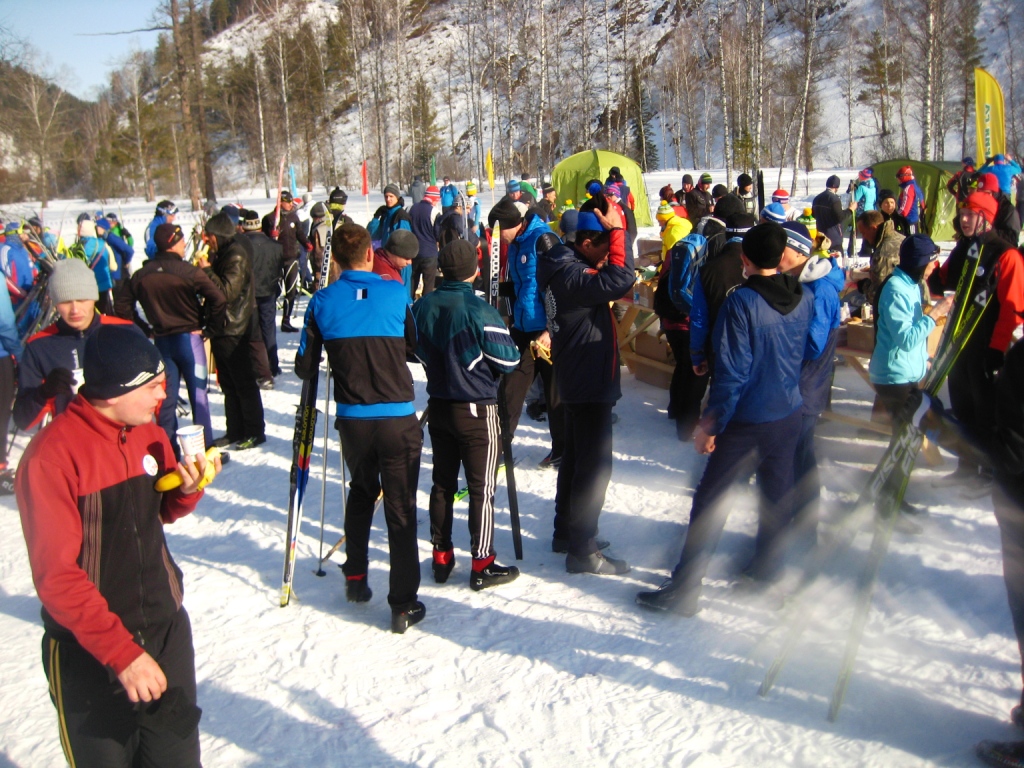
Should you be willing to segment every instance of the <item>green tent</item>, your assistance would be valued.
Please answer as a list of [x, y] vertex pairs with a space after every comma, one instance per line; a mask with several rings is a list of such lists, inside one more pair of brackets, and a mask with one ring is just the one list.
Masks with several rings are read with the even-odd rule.
[[898, 197], [900, 189], [896, 174], [899, 168], [908, 165], [912, 167], [915, 179], [923, 191], [927, 205], [925, 216], [925, 225], [927, 233], [936, 241], [952, 241], [955, 236], [953, 223], [957, 214], [955, 197], [948, 192], [946, 185], [949, 180], [961, 167], [960, 163], [940, 162], [930, 162], [902, 159], [895, 159], [873, 164], [874, 176], [878, 190], [889, 189]]
[[634, 161], [625, 156], [605, 150], [589, 150], [574, 154], [556, 165], [551, 174], [551, 183], [558, 193], [558, 207], [563, 206], [570, 199], [577, 208], [586, 197], [585, 184], [592, 179], [597, 179], [604, 183], [611, 167], [618, 167], [634, 198], [635, 204], [634, 213], [637, 225], [641, 227], [654, 225], [649, 205], [642, 171]]

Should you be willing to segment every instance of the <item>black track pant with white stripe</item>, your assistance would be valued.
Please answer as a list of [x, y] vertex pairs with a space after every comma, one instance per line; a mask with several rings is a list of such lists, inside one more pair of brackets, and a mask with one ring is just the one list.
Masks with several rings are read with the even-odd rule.
[[430, 497], [431, 540], [434, 547], [443, 550], [452, 550], [453, 498], [459, 487], [459, 466], [464, 466], [469, 496], [469, 522], [472, 558], [481, 559], [493, 556], [494, 496], [501, 445], [497, 406], [430, 399], [428, 424], [433, 454], [433, 482]]
[[148, 627], [144, 632], [147, 650], [159, 664], [167, 680], [168, 687], [160, 699], [149, 703], [132, 704], [118, 679], [71, 637], [45, 631], [42, 643], [43, 666], [49, 683], [51, 699], [57, 711], [61, 743], [67, 763], [72, 768], [103, 766], [107, 768], [196, 768], [200, 767], [199, 711], [196, 705], [196, 684], [191, 625], [183, 607], [169, 622]]

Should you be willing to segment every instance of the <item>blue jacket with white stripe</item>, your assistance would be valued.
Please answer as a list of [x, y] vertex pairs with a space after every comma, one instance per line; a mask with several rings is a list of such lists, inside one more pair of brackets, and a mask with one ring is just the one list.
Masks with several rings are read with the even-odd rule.
[[419, 337], [416, 355], [426, 367], [428, 396], [442, 400], [486, 404], [496, 404], [499, 376], [515, 369], [519, 361], [519, 352], [497, 310], [475, 295], [471, 284], [444, 280], [437, 290], [424, 296], [414, 304], [412, 310]]
[[310, 378], [320, 365], [322, 347], [326, 349], [333, 377], [336, 411], [338, 418], [371, 419], [402, 417], [415, 414], [413, 381], [407, 362], [416, 348], [416, 327], [407, 299], [408, 291], [402, 283], [368, 271], [345, 270], [331, 286], [315, 292], [309, 301], [295, 365], [296, 374], [303, 379]]

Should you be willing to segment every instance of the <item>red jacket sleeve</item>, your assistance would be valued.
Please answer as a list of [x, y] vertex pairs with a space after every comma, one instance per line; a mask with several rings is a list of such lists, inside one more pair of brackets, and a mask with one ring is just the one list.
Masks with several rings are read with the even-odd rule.
[[610, 244], [608, 256], [609, 263], [618, 267], [623, 267], [625, 264], [625, 231], [620, 228], [616, 228], [609, 231], [609, 240]]
[[16, 494], [35, 587], [42, 604], [55, 621], [72, 632], [80, 645], [101, 663], [119, 673], [143, 653], [117, 615], [110, 611], [107, 602], [77, 562], [83, 542], [82, 519], [77, 505], [78, 493], [77, 479], [66, 474], [58, 465], [31, 457], [22, 462], [16, 477]]
[[1011, 248], [1006, 250], [1000, 257], [996, 267], [997, 271], [997, 295], [999, 302], [999, 314], [989, 345], [992, 348], [1006, 353], [1011, 343], [1014, 330], [1021, 324], [1024, 311], [1024, 261], [1019, 250]]
[[913, 209], [915, 202], [915, 188], [913, 184], [909, 184], [902, 188], [898, 203], [898, 213], [906, 218]]

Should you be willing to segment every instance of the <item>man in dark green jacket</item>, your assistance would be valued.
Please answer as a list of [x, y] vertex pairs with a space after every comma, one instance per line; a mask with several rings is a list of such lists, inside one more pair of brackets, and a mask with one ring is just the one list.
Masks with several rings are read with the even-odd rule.
[[509, 582], [518, 577], [519, 569], [496, 564], [493, 543], [493, 501], [501, 443], [497, 404], [499, 377], [516, 369], [520, 353], [497, 310], [475, 295], [472, 286], [478, 272], [476, 251], [466, 240], [455, 240], [442, 249], [437, 260], [444, 279], [437, 290], [424, 296], [412, 306], [418, 332], [417, 356], [426, 366], [430, 433], [433, 452], [433, 484], [430, 497], [431, 538], [433, 545], [433, 571], [436, 583], [445, 583], [454, 567], [452, 535], [454, 494], [457, 490], [460, 463], [464, 465], [469, 492], [469, 521], [472, 555], [471, 589], [478, 590]]

